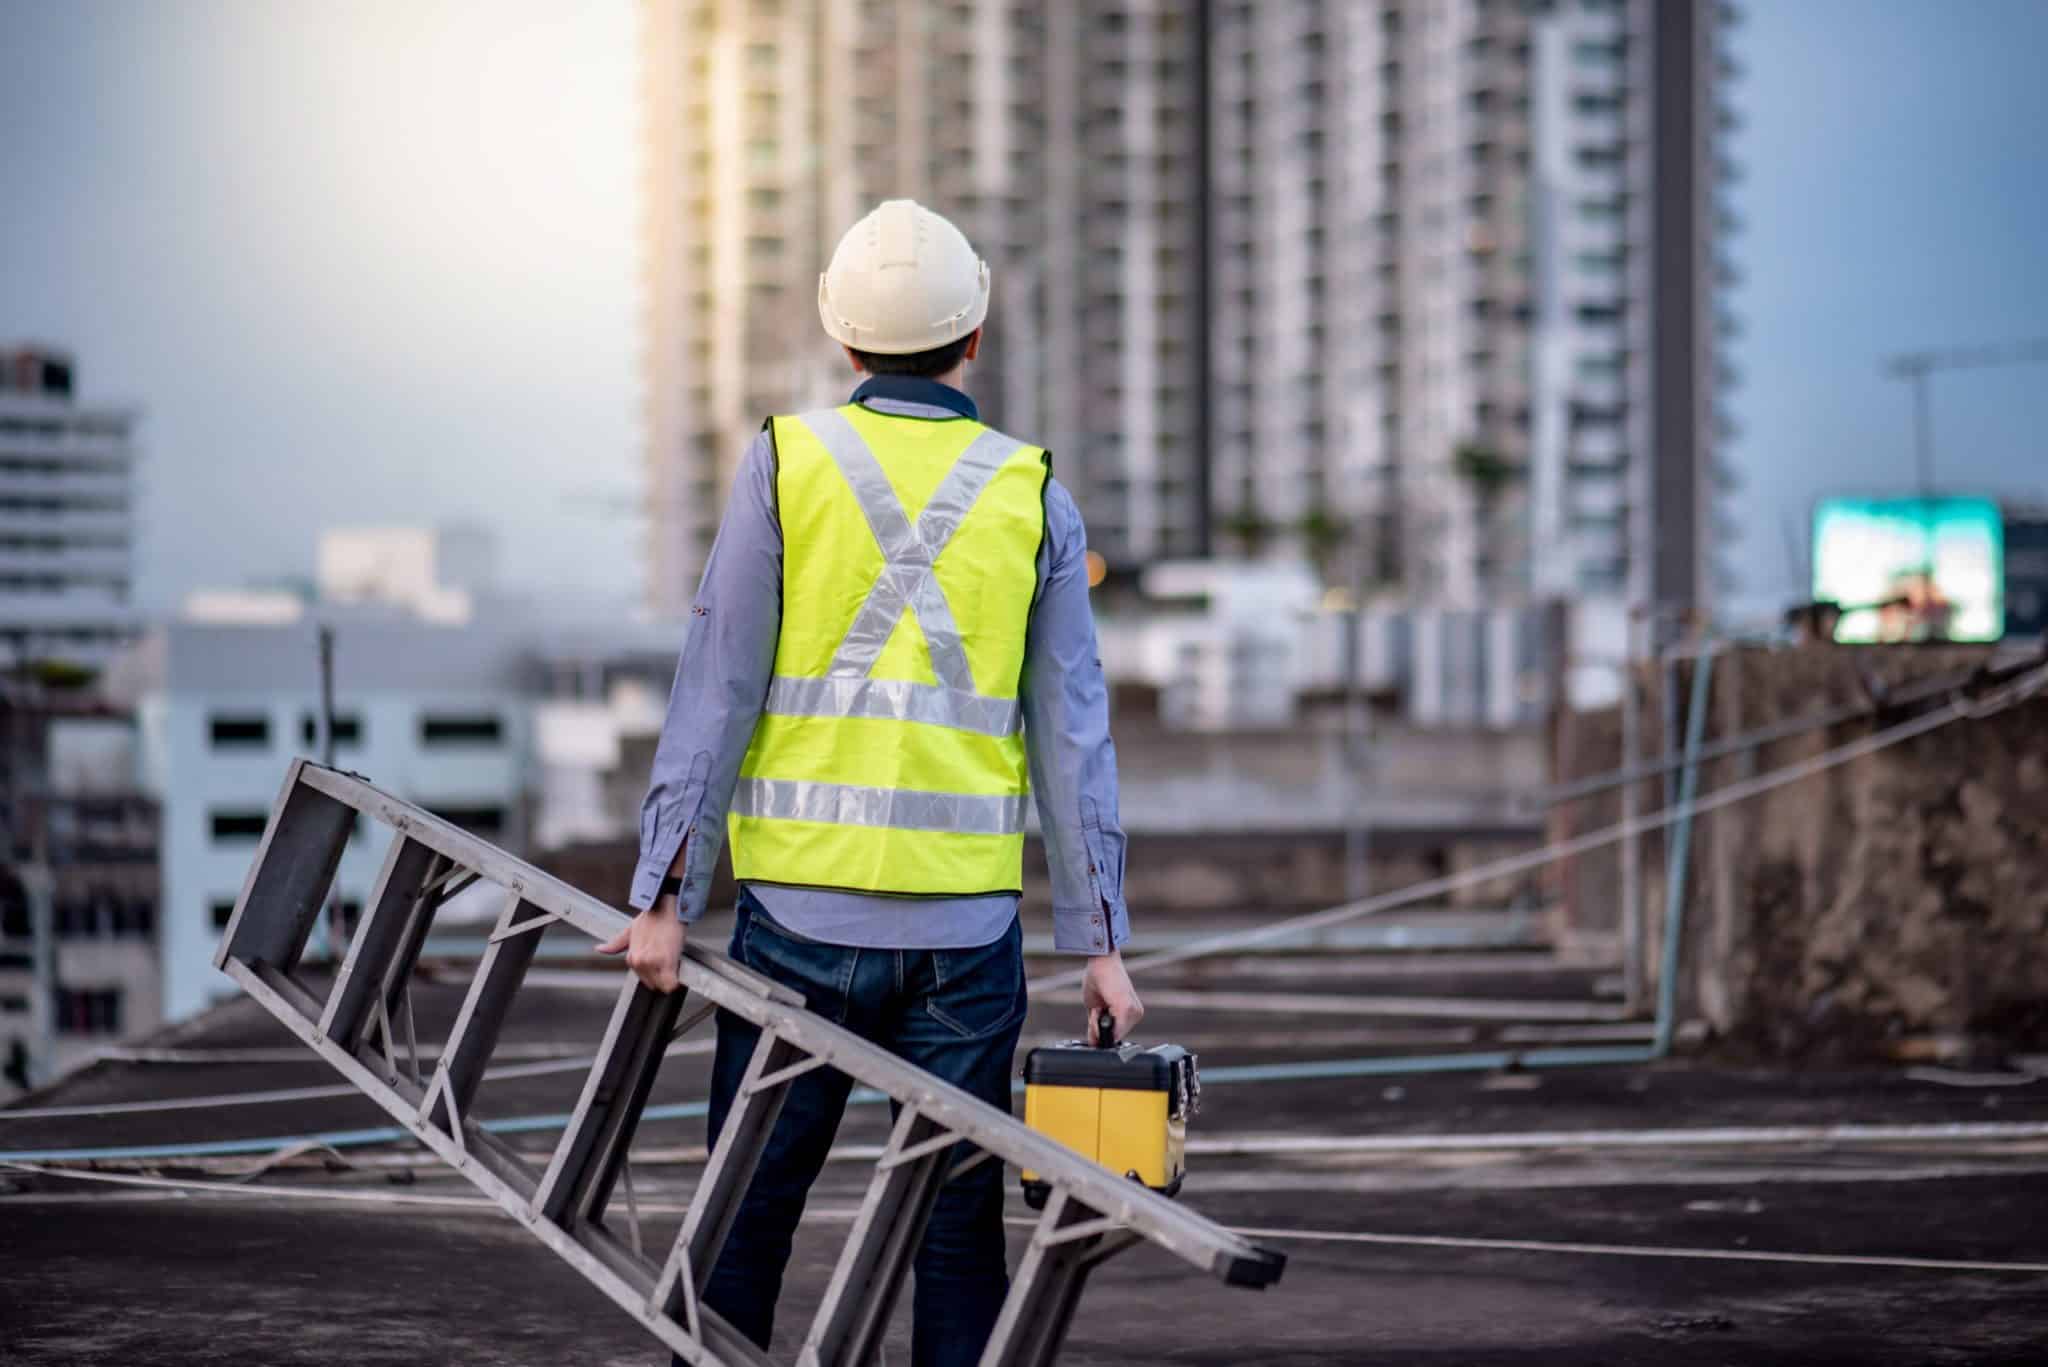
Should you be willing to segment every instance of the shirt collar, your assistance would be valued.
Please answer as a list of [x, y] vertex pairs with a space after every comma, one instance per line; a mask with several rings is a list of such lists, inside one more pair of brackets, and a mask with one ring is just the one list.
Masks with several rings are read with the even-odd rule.
[[899, 375], [874, 375], [866, 378], [852, 393], [851, 402], [858, 404], [874, 398], [922, 404], [945, 409], [974, 421], [979, 421], [978, 408], [973, 399], [962, 391], [926, 377]]

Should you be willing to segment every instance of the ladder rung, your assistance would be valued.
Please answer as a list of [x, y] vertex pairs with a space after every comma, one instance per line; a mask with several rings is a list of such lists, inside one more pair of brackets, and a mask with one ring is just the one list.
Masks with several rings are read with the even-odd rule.
[[[512, 936], [495, 936], [485, 947], [438, 1066], [446, 1096], [453, 1100], [456, 1116], [466, 1116], [503, 1027], [512, 1002], [538, 947], [540, 934], [531, 932]], [[521, 914], [533, 912], [517, 890], [509, 892], [499, 922], [500, 929], [517, 923]], [[446, 1129], [450, 1122], [445, 1101], [437, 1100], [431, 1117]]]
[[946, 1179], [948, 1152], [958, 1136], [906, 1105], [901, 1111], [875, 1176], [871, 1181], [800, 1356], [799, 1367], [859, 1367], [873, 1358], [920, 1243], [933, 1205]]
[[215, 967], [224, 967], [228, 959], [271, 963], [288, 973], [297, 967], [334, 877], [356, 815], [354, 809], [335, 798], [298, 782], [304, 761], [293, 762], [215, 956]]
[[684, 1297], [678, 1283], [688, 1268], [694, 1291], [700, 1293], [709, 1279], [760, 1158], [768, 1142], [787, 1095], [788, 1085], [760, 1088], [760, 1079], [785, 1069], [802, 1051], [771, 1031], [762, 1030], [732, 1106], [691, 1200], [652, 1303], [671, 1317], [681, 1315]]
[[432, 849], [402, 834], [393, 835], [366, 908], [358, 923], [321, 1020], [321, 1031], [343, 1048], [353, 1053], [373, 1021], [378, 994], [390, 985], [392, 965], [416, 939], [411, 933], [423, 883], [451, 863]]
[[[650, 1294], [655, 1282], [655, 1268], [601, 1226], [580, 1222], [571, 1232], [571, 1237], [638, 1293]], [[746, 1364], [750, 1367], [772, 1367], [771, 1360], [753, 1343], [709, 1308], [699, 1306], [699, 1337], [715, 1361]]]
[[616, 1004], [596, 1061], [536, 1196], [536, 1212], [544, 1218], [565, 1225], [576, 1219], [601, 1222], [612, 1186], [663, 1057], [670, 1032], [684, 1004], [685, 992], [657, 993], [629, 977]]
[[1012, 1279], [1011, 1287], [979, 1367], [1048, 1367], [1055, 1360], [1091, 1268], [1101, 1260], [1095, 1255], [1098, 1243], [1118, 1236], [1099, 1232], [1067, 1240], [1065, 1230], [1094, 1224], [1101, 1216], [1056, 1186]]

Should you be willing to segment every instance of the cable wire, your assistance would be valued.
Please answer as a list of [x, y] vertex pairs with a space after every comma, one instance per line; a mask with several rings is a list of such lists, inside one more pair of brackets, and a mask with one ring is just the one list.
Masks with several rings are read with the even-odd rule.
[[[1339, 924], [1440, 897], [1534, 869], [1675, 824], [1687, 816], [1718, 810], [1911, 740], [1960, 720], [1987, 717], [2034, 696], [2048, 685], [2048, 666], [2034, 669], [1978, 700], [1961, 699], [1798, 762], [1727, 785], [1709, 794], [1559, 842], [1355, 902], [1245, 930], [1223, 933], [1126, 961], [1125, 969], [1132, 974]], [[1034, 979], [1027, 986], [1035, 993], [1082, 983], [1086, 969], [1074, 969]]]

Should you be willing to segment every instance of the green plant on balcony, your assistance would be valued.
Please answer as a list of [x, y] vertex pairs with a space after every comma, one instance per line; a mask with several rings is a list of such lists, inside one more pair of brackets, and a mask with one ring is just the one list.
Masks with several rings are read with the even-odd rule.
[[1252, 502], [1247, 502], [1244, 506], [1226, 515], [1221, 522], [1222, 529], [1236, 540], [1245, 555], [1255, 557], [1269, 544], [1279, 528]]

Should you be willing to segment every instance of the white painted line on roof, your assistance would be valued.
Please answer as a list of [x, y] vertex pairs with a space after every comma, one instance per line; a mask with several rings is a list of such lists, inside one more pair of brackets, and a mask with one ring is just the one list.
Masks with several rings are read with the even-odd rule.
[[1676, 1129], [1547, 1131], [1380, 1135], [1246, 1135], [1189, 1139], [1189, 1153], [1219, 1156], [1476, 1151], [1538, 1149], [1740, 1147], [1795, 1145], [1847, 1145], [1939, 1141], [1972, 1142], [2048, 1139], [2048, 1122], [1956, 1122], [1948, 1123], [1794, 1125]]
[[[1565, 1000], [1320, 994], [1209, 991], [1147, 987], [1141, 995], [1148, 1008], [1158, 1006], [1220, 1012], [1401, 1017], [1524, 1022], [1628, 1022], [1631, 1014], [1624, 1006]], [[1081, 993], [1062, 990], [1036, 994], [1034, 1001], [1061, 1004], [1079, 1004]]]
[[2048, 1273], [2048, 1262], [2009, 1262], [1880, 1255], [1825, 1254], [1772, 1250], [1728, 1249], [1465, 1237], [1459, 1236], [1389, 1234], [1359, 1231], [1297, 1230], [1231, 1226], [1231, 1231], [1247, 1238], [1574, 1255], [1877, 1267], [1950, 1271], [1974, 1271], [2037, 1274]]
[[[2017, 1262], [1801, 1252], [1401, 1234], [1334, 1230], [1296, 1230], [1262, 1227], [1229, 1227], [1231, 1232], [1252, 1239], [1573, 1255], [1875, 1267], [1921, 1270], [2048, 1274], [2048, 1262]], [[4, 1166], [48, 1176], [129, 1186], [207, 1193], [218, 1197], [332, 1201], [400, 1207], [428, 1207], [495, 1211], [496, 1203], [480, 1198], [342, 1188], [296, 1187], [190, 1181], [51, 1169], [5, 1161]], [[841, 1223], [854, 1219], [855, 1209], [823, 1209], [806, 1212], [805, 1221]], [[686, 1203], [643, 1203], [643, 1213], [679, 1214], [689, 1209]], [[0, 1198], [9, 1202], [48, 1203], [53, 1197], [33, 1195]], [[1011, 1216], [1004, 1219], [1011, 1226], [1036, 1227], [1037, 1218]]]
[[[125, 1102], [92, 1103], [17, 1109], [0, 1109], [0, 1122], [169, 1112], [337, 1098], [363, 1098], [362, 1090], [349, 1083]], [[592, 1066], [596, 1056], [588, 1055], [511, 1065], [488, 1070], [482, 1078], [485, 1082], [577, 1071]], [[716, 1047], [712, 1040], [692, 1040], [671, 1045], [664, 1057], [709, 1053]], [[321, 1062], [317, 1054], [306, 1053], [302, 1057]]]

